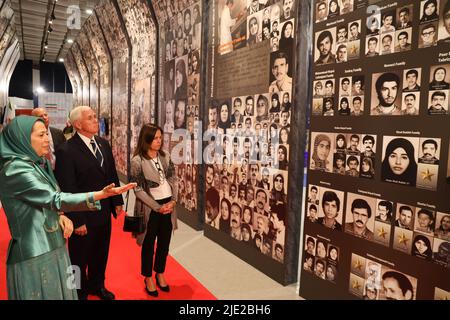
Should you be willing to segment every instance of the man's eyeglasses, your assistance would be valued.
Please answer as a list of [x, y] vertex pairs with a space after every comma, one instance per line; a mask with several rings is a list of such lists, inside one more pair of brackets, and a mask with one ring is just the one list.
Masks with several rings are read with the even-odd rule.
[[431, 36], [435, 34], [435, 33], [434, 29], [433, 31], [425, 32], [423, 30], [422, 35], [422, 36], [426, 36], [427, 37]]

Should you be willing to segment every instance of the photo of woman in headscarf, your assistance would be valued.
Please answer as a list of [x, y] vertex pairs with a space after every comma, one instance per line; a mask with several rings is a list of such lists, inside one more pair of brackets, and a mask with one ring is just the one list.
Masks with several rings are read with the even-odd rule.
[[292, 54], [292, 50], [294, 45], [294, 29], [292, 21], [289, 21], [285, 22], [282, 28], [281, 37], [281, 38], [279, 43], [282, 50], [290, 55]]
[[176, 63], [175, 82], [175, 100], [184, 99], [188, 98], [187, 97], [187, 81], [186, 66], [185, 59], [179, 58]]
[[337, 0], [332, 0], [329, 2], [329, 6], [328, 19], [329, 19], [333, 18], [339, 15], [340, 9], [339, 5]]
[[373, 179], [375, 174], [373, 160], [373, 158], [368, 157], [364, 157], [361, 162], [360, 177], [371, 179]]
[[280, 205], [286, 204], [287, 202], [287, 195], [285, 191], [284, 184], [284, 176], [280, 173], [273, 176], [273, 178], [272, 189], [270, 193], [270, 206], [273, 207]]
[[436, 68], [433, 73], [433, 77], [429, 85], [429, 89], [432, 90], [438, 90], [449, 89], [450, 87], [450, 83], [446, 81], [446, 75], [447, 71], [443, 66]]
[[224, 101], [221, 105], [219, 111], [219, 122], [218, 127], [224, 130], [223, 131], [225, 134], [226, 129], [230, 128], [230, 108], [230, 102], [226, 101]]
[[346, 143], [346, 139], [344, 135], [342, 134], [337, 134], [336, 139], [336, 152], [345, 152], [346, 148], [347, 148]]
[[420, 24], [432, 21], [438, 20], [439, 18], [437, 11], [438, 10], [437, 5], [437, 0], [427, 0], [423, 6], [423, 10], [422, 15], [420, 20]]
[[331, 140], [327, 135], [323, 134], [317, 134], [314, 140], [314, 142], [311, 160], [310, 167], [311, 170], [316, 170], [328, 172], [330, 171], [329, 167], [330, 161], [327, 159], [330, 153], [331, 145]]
[[432, 249], [430, 241], [426, 236], [418, 234], [415, 238], [414, 238], [412, 250], [411, 254], [417, 257], [427, 260], [431, 260], [432, 256]]
[[415, 158], [415, 150], [413, 144], [408, 140], [404, 138], [395, 138], [389, 142], [386, 148], [381, 170], [382, 181], [402, 184], [412, 186], [416, 186], [417, 164]]

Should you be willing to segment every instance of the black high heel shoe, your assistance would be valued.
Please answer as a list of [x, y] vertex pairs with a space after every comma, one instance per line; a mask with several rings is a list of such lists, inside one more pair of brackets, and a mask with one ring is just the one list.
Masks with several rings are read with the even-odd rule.
[[144, 278], [144, 284], [145, 290], [147, 293], [149, 295], [153, 297], [158, 297], [158, 292], [157, 290], [151, 291], [147, 288], [146, 278], [145, 280]]
[[160, 285], [157, 274], [155, 277], [156, 281], [156, 285], [163, 291], [165, 292], [169, 292], [170, 290], [170, 289], [169, 285], [163, 286]]

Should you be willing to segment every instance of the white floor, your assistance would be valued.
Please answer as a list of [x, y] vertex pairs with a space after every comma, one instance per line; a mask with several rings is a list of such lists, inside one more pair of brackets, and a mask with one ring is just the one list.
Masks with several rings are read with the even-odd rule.
[[174, 258], [214, 295], [221, 300], [239, 300], [243, 299], [250, 300], [302, 300], [298, 294], [298, 283], [287, 286], [283, 286], [265, 275], [253, 267], [229, 252], [214, 242], [203, 236], [202, 231], [196, 231], [180, 221], [179, 222], [179, 228], [175, 233], [171, 241], [170, 254]]
[[[169, 254], [212, 293], [215, 296], [220, 300], [302, 300], [298, 293], [298, 283], [284, 286], [273, 280], [247, 263], [243, 261], [203, 235], [203, 231], [197, 231], [182, 222], [178, 219], [178, 229], [172, 237]], [[128, 212], [133, 212], [135, 196], [134, 198], [134, 192], [130, 192], [129, 197]]]

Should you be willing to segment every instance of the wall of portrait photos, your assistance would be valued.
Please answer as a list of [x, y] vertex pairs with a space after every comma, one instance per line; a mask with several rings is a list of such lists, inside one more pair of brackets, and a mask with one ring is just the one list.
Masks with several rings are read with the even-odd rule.
[[200, 110], [202, 88], [201, 84], [202, 50], [202, 1], [177, 1], [161, 0], [152, 2], [157, 16], [160, 28], [159, 54], [160, 68], [159, 86], [160, 106], [159, 122], [164, 132], [164, 148], [170, 153], [178, 142], [177, 138], [171, 139], [176, 129], [186, 129], [189, 135], [185, 137], [185, 149], [181, 163], [176, 163], [175, 168], [178, 179], [177, 214], [181, 220], [196, 229], [202, 228], [203, 218], [199, 210], [199, 165], [194, 160], [194, 148], [198, 148], [197, 134], [198, 130], [196, 122], [200, 119], [202, 110]]
[[155, 120], [156, 98], [156, 28], [155, 21], [147, 1], [143, 0], [124, 1], [118, 0], [101, 0], [95, 9], [95, 13], [85, 23], [76, 41], [69, 51], [65, 61], [65, 65], [74, 90], [74, 105], [90, 105], [98, 114], [100, 122], [100, 135], [111, 141], [114, 156], [119, 176], [123, 181], [127, 179], [130, 157], [136, 146], [139, 131], [143, 124]]
[[449, 110], [450, 78], [450, 0], [398, 1], [315, 0], [313, 20], [313, 63], [311, 81], [311, 128], [308, 173], [308, 189], [304, 227], [304, 250], [301, 268], [300, 295], [305, 298], [388, 299], [441, 299], [450, 297], [450, 284], [448, 280], [450, 264], [450, 203], [448, 199], [450, 189]]
[[209, 26], [209, 59], [208, 100], [205, 105], [205, 115], [203, 125], [216, 138], [208, 140], [209, 162], [205, 167], [205, 235], [215, 241], [276, 280], [284, 284], [295, 281], [296, 275], [290, 274], [289, 267], [298, 262], [287, 258], [292, 247], [290, 237], [298, 237], [299, 230], [295, 224], [289, 225], [291, 217], [301, 213], [289, 210], [289, 179], [296, 178], [290, 171], [292, 141], [304, 139], [304, 134], [297, 137], [290, 136], [293, 114], [302, 112], [294, 102], [294, 87], [296, 76], [296, 40], [299, 33], [297, 16], [298, 2], [289, 0], [272, 1], [218, 0], [210, 3]]
[[14, 13], [11, 7], [11, 1], [6, 1], [1, 5], [0, 18], [0, 116], [2, 113], [4, 108], [7, 104], [9, 83], [12, 73], [20, 55], [19, 47], [14, 20]]

